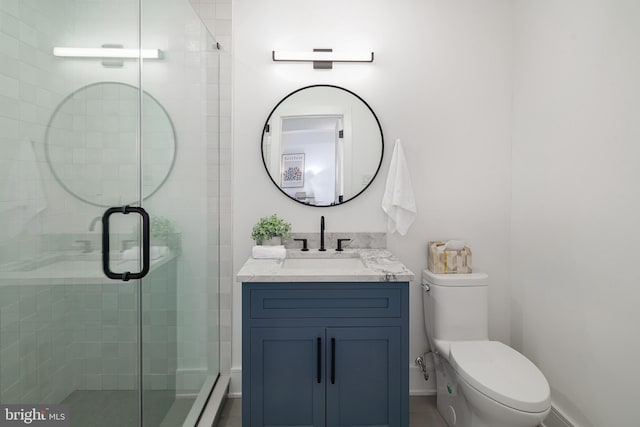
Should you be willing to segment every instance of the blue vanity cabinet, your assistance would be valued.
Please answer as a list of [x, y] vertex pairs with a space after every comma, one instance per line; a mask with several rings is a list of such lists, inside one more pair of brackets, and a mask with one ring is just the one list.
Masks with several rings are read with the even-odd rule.
[[252, 378], [250, 390], [245, 392], [243, 387], [243, 399], [252, 402], [251, 423], [243, 421], [244, 426], [252, 425], [277, 426], [291, 425], [320, 427], [325, 425], [325, 382], [323, 377], [324, 371], [324, 328], [313, 327], [305, 328], [295, 328], [278, 327], [274, 328], [251, 328], [250, 334]]
[[284, 283], [261, 283], [245, 282], [243, 286], [243, 378], [243, 427], [312, 426], [316, 427], [369, 426], [407, 427], [409, 414], [408, 399], [408, 282]]
[[353, 328], [327, 328], [328, 359], [328, 380], [326, 384], [326, 400], [327, 426], [401, 426], [403, 393], [408, 396], [408, 390], [402, 390], [402, 365], [401, 352], [401, 334], [400, 327], [357, 327]]

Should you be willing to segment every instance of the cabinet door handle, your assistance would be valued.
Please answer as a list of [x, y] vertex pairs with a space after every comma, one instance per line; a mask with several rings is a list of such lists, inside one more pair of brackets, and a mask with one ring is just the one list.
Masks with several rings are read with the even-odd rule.
[[317, 339], [317, 383], [320, 384], [321, 382], [322, 371], [321, 367], [322, 351], [322, 340], [319, 336]]
[[331, 338], [331, 384], [335, 384], [335, 353], [336, 345], [335, 338]]

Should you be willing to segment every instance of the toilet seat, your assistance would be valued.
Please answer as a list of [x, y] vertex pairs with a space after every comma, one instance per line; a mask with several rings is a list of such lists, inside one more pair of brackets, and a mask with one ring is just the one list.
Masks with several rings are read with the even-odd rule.
[[449, 360], [458, 374], [473, 387], [490, 398], [511, 408], [526, 412], [542, 412], [548, 410], [550, 406], [550, 390], [548, 382], [540, 370], [524, 356], [510, 347], [497, 341], [466, 341], [462, 342], [452, 342], [450, 346]]

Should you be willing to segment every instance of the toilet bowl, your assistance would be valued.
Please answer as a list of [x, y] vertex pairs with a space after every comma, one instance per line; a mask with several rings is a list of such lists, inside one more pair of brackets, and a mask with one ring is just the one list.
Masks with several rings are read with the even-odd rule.
[[425, 270], [423, 274], [423, 297], [427, 334], [434, 356], [436, 372], [438, 410], [450, 427], [536, 427], [550, 412], [550, 391], [548, 383], [541, 371], [523, 355], [503, 343], [488, 340], [488, 322], [487, 303], [488, 275], [480, 273], [452, 275], [435, 274]]

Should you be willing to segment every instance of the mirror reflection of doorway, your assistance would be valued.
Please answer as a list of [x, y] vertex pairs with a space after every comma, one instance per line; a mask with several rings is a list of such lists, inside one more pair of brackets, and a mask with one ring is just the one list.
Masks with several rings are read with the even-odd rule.
[[[370, 106], [358, 95], [346, 89], [328, 85], [315, 85], [301, 88], [289, 94], [278, 102], [267, 118], [263, 128], [261, 146], [263, 163], [271, 181], [284, 195], [300, 203], [320, 207], [334, 206], [352, 200], [367, 189], [379, 171], [383, 156], [384, 144], [381, 125]], [[315, 150], [317, 143], [326, 147], [323, 163], [307, 156], [306, 149]], [[283, 138], [296, 140], [297, 147], [283, 151]], [[317, 141], [304, 145], [299, 138]], [[326, 146], [316, 140], [326, 140]], [[304, 165], [305, 170], [303, 175], [300, 168]]]
[[[344, 194], [345, 178], [344, 170], [345, 158], [343, 119], [342, 115], [306, 115], [282, 117], [281, 132], [281, 152], [282, 156], [297, 154], [303, 154], [304, 178], [298, 186], [291, 186], [283, 189], [289, 196], [304, 203], [315, 205], [328, 205], [340, 203]], [[281, 166], [281, 173], [286, 173], [285, 168]]]

